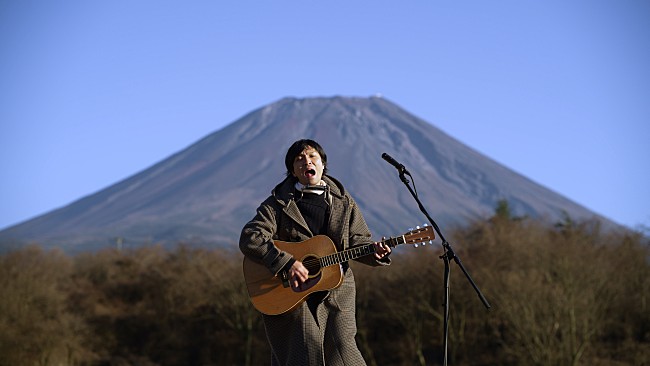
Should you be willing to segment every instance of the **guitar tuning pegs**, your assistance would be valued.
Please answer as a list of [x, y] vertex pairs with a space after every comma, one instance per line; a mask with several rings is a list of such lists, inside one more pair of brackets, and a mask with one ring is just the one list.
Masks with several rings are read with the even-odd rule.
[[416, 226], [416, 229], [420, 229], [420, 226]]
[[423, 227], [427, 227], [428, 225], [429, 224], [425, 223], [424, 222]]
[[416, 248], [419, 247], [419, 244], [415, 243], [417, 244], [414, 244], [415, 249]]
[[407, 230], [409, 231], [413, 231], [414, 229], [415, 228], [411, 227]]
[[430, 241], [428, 242], [431, 246], [433, 244], [433, 240], [429, 240]]

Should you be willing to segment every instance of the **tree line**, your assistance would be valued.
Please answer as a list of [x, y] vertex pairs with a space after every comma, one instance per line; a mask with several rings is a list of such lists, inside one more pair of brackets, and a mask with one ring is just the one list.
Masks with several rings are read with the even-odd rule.
[[[114, 249], [71, 256], [33, 246], [0, 255], [0, 365], [270, 365], [270, 354], [260, 316], [251, 305], [244, 285], [241, 267], [242, 257], [238, 250], [211, 250], [180, 245], [172, 251], [155, 246], [119, 251]], [[647, 302], [650, 291], [650, 248], [647, 236], [639, 232], [603, 232], [596, 222], [575, 222], [569, 217], [554, 226], [527, 218], [512, 217], [505, 202], [500, 204], [493, 217], [445, 233], [456, 253], [492, 306], [488, 312], [457, 265], [451, 262], [449, 362], [455, 365], [637, 365], [650, 364], [650, 313]], [[434, 365], [443, 363], [443, 270], [440, 245], [417, 248], [402, 246], [395, 250], [391, 267], [373, 268], [353, 263], [357, 286], [358, 344], [369, 365]]]

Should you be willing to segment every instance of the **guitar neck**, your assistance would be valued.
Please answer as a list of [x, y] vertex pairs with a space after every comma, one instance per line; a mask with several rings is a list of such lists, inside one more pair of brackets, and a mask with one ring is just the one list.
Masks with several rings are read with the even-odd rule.
[[[342, 263], [351, 260], [376, 253], [376, 248], [373, 242], [368, 244], [348, 249], [325, 256], [324, 256], [319, 259], [321, 267], [324, 267]], [[385, 244], [394, 247], [405, 242], [404, 236], [401, 236], [396, 238], [391, 238], [381, 241]]]

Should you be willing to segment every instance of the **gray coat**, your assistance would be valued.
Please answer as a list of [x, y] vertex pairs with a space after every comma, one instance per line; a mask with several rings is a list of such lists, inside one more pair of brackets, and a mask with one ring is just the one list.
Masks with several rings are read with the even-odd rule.
[[[279, 315], [263, 315], [265, 328], [273, 354], [273, 365], [366, 365], [356, 345], [355, 292], [354, 276], [351, 269], [346, 268], [342, 286], [331, 291], [325, 299], [314, 297], [292, 311]], [[292, 258], [290, 253], [281, 251], [273, 244], [273, 240], [296, 242], [302, 241], [314, 236], [301, 214], [295, 202], [294, 191], [295, 178], [289, 176], [274, 189], [272, 195], [265, 200], [257, 210], [256, 216], [243, 227], [239, 243], [241, 251], [248, 257], [265, 265], [276, 276]], [[359, 209], [352, 197], [346, 192], [340, 182], [329, 176], [322, 176], [328, 187], [326, 197], [330, 205], [330, 214], [327, 235], [332, 239], [338, 250], [371, 243], [371, 234]], [[372, 254], [357, 260], [366, 264], [376, 266], [390, 264], [390, 259], [386, 257], [378, 261]]]

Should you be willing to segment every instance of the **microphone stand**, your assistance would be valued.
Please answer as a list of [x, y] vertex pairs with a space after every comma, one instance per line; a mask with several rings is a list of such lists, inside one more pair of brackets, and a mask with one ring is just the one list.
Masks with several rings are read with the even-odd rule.
[[436, 223], [429, 215], [419, 199], [417, 193], [411, 188], [409, 180], [404, 175], [408, 175], [412, 178], [411, 174], [401, 165], [398, 168], [400, 179], [406, 186], [418, 204], [419, 208], [427, 218], [435, 230], [442, 241], [443, 255], [439, 257], [444, 260], [444, 289], [445, 287], [444, 302], [443, 345], [444, 355], [443, 364], [446, 366], [448, 357], [449, 310], [450, 282], [450, 269], [449, 262], [453, 259], [461, 269], [472, 286], [477, 293], [484, 306], [489, 309], [490, 305], [485, 298], [461, 262], [460, 258], [455, 254], [449, 242], [445, 239]]

